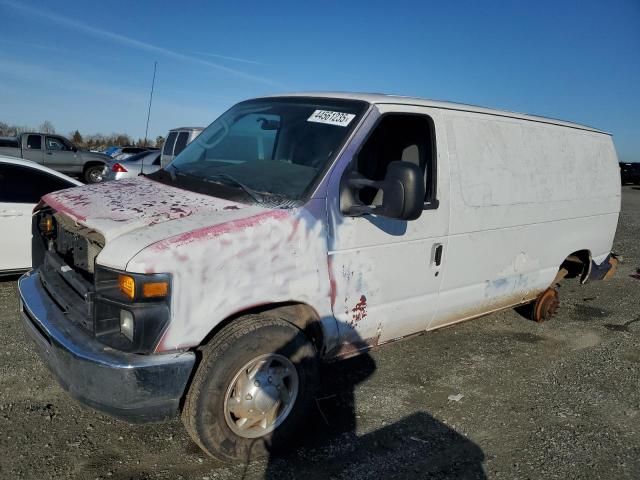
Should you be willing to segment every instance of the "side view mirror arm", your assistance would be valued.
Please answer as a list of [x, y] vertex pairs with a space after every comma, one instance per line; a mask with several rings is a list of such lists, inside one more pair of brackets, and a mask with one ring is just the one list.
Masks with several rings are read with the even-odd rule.
[[[357, 191], [363, 188], [368, 187], [379, 189], [383, 189], [384, 182], [369, 180], [358, 172], [352, 171], [349, 175], [346, 182], [346, 187], [353, 191]], [[344, 214], [351, 216], [371, 215], [376, 213], [377, 207], [373, 206], [356, 203], [353, 203]]]
[[360, 174], [356, 172], [352, 172], [348, 180], [347, 184], [349, 188], [360, 189], [366, 187], [378, 188], [378, 189], [383, 187], [383, 182], [381, 182], [370, 180]]

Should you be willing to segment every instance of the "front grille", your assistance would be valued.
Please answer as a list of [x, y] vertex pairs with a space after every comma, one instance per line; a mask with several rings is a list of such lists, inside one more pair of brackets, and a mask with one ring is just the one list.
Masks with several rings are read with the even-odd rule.
[[[70, 321], [91, 333], [95, 333], [94, 310], [94, 299], [95, 295], [94, 278], [95, 259], [104, 245], [104, 238], [92, 229], [78, 224], [62, 214], [52, 212], [50, 208], [44, 208], [34, 215], [32, 226], [33, 239], [32, 246], [34, 268], [39, 272], [42, 284], [50, 297]], [[55, 228], [53, 232], [45, 225], [53, 221]]]
[[72, 322], [91, 332], [94, 332], [93, 309], [93, 285], [82, 275], [65, 263], [64, 259], [55, 252], [47, 251], [44, 257], [44, 262], [40, 268], [41, 278], [42, 283], [51, 298]]
[[95, 259], [102, 248], [97, 243], [90, 240], [85, 236], [69, 230], [59, 222], [57, 225], [56, 237], [54, 243], [56, 252], [64, 259], [73, 266], [85, 272], [88, 279], [92, 281], [94, 270]]

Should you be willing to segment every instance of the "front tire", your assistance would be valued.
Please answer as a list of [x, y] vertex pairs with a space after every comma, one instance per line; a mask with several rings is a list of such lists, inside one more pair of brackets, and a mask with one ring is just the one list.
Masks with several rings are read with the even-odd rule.
[[223, 461], [249, 460], [277, 450], [293, 440], [313, 402], [318, 377], [317, 354], [314, 347], [301, 330], [284, 320], [263, 315], [247, 315], [224, 327], [203, 350], [203, 356], [186, 397], [182, 413], [183, 423], [194, 441], [208, 454]]

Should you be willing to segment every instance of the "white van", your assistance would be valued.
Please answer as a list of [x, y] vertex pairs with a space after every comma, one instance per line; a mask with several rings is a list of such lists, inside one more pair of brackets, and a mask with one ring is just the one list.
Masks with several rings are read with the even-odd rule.
[[187, 145], [193, 141], [205, 128], [199, 127], [180, 127], [169, 131], [162, 149], [161, 160], [161, 166], [165, 167], [181, 152], [185, 149]]
[[19, 281], [24, 323], [43, 358], [72, 396], [97, 409], [131, 421], [160, 420], [179, 413], [193, 439], [209, 454], [227, 460], [244, 459], [278, 446], [305, 424], [318, 378], [318, 362], [351, 356], [402, 338], [519, 305], [532, 303], [532, 317], [539, 322], [552, 316], [559, 302], [555, 284], [567, 276], [584, 282], [610, 276], [616, 263], [611, 251], [621, 203], [618, 163], [611, 136], [589, 127], [561, 121], [450, 103], [383, 95], [313, 93], [260, 98], [238, 103], [209, 126], [170, 166], [151, 175], [48, 194], [35, 215], [34, 270]]

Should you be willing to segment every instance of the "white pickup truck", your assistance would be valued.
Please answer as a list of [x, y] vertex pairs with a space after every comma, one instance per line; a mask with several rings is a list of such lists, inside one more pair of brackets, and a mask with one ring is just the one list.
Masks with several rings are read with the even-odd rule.
[[60, 135], [36, 133], [23, 133], [15, 137], [0, 137], [0, 154], [30, 160], [62, 173], [80, 177], [87, 183], [96, 183], [102, 181], [102, 173], [105, 165], [111, 158], [101, 153], [79, 150], [73, 143]]
[[611, 136], [589, 127], [560, 121], [457, 104], [383, 95], [314, 93], [252, 99], [235, 105], [200, 134], [168, 167], [146, 177], [76, 188], [46, 195], [34, 215], [34, 270], [18, 281], [24, 323], [40, 354], [70, 394], [90, 406], [130, 421], [160, 420], [181, 412], [186, 429], [207, 453], [226, 460], [244, 459], [279, 447], [305, 426], [318, 378], [318, 362], [348, 357], [402, 338], [519, 305], [531, 304], [534, 321], [548, 320], [558, 308], [557, 282], [570, 277], [583, 282], [611, 276], [616, 263], [611, 249], [621, 206], [619, 169]]

